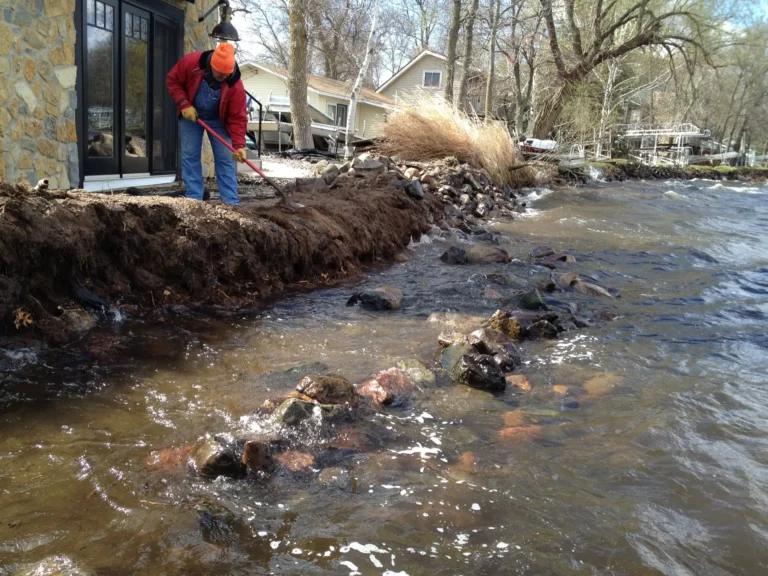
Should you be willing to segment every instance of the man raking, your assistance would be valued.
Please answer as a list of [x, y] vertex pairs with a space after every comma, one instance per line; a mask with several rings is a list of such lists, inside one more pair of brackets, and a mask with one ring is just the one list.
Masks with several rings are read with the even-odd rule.
[[222, 202], [233, 205], [240, 205], [237, 188], [235, 160], [242, 162], [246, 159], [245, 140], [247, 126], [246, 95], [239, 68], [235, 62], [234, 45], [225, 42], [218, 45], [215, 50], [191, 53], [182, 57], [167, 75], [167, 86], [180, 114], [181, 158], [182, 174], [186, 187], [186, 197], [198, 200], [203, 200], [203, 181], [201, 156], [203, 135], [205, 130], [197, 121], [199, 117], [213, 130], [236, 149], [232, 153], [225, 145], [209, 134], [215, 165], [215, 174]]

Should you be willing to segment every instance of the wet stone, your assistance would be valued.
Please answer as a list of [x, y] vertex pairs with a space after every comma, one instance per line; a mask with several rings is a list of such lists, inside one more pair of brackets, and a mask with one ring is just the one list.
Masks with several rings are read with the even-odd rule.
[[520, 298], [520, 306], [528, 310], [547, 310], [548, 308], [540, 292], [535, 289], [533, 289], [523, 294]]
[[423, 363], [416, 359], [407, 359], [397, 362], [396, 366], [401, 370], [417, 385], [435, 385], [435, 374]]
[[476, 354], [469, 354], [461, 357], [452, 372], [452, 378], [454, 383], [463, 384], [473, 388], [491, 391], [500, 391], [506, 389], [506, 381], [502, 372], [491, 356]]
[[363, 292], [353, 294], [347, 302], [347, 306], [352, 306], [358, 304], [365, 309], [375, 311], [386, 311], [399, 309], [403, 296], [402, 290], [393, 286], [383, 286], [378, 288], [363, 291]]
[[233, 478], [240, 478], [244, 473], [244, 467], [232, 448], [223, 445], [217, 440], [211, 438], [207, 438], [202, 440], [195, 445], [190, 453], [190, 462], [191, 466], [195, 472], [202, 476], [213, 478], [221, 476], [225, 476]]
[[410, 196], [417, 199], [424, 199], [424, 193], [422, 185], [419, 180], [410, 180], [404, 187], [405, 192]]
[[466, 251], [462, 248], [454, 246], [452, 246], [447, 249], [447, 251], [439, 258], [444, 262], [448, 264], [455, 265], [460, 265], [467, 264], [469, 261]]
[[408, 375], [403, 371], [397, 368], [391, 368], [377, 374], [372, 378], [360, 385], [358, 389], [360, 395], [370, 397], [376, 404], [386, 405], [390, 405], [403, 400], [413, 391], [414, 384]]
[[541, 339], [555, 339], [558, 333], [557, 328], [552, 324], [546, 320], [540, 320], [527, 327], [524, 332], [525, 338], [534, 340]]
[[470, 344], [458, 343], [444, 349], [441, 354], [440, 361], [441, 365], [446, 372], [452, 372], [454, 368], [464, 355], [470, 354], [473, 350]]
[[330, 375], [311, 374], [302, 378], [296, 388], [296, 392], [320, 404], [348, 404], [353, 405], [357, 403], [358, 399], [358, 394], [353, 385], [342, 377]]
[[508, 263], [511, 259], [510, 255], [503, 249], [497, 246], [481, 245], [473, 245], [466, 249], [467, 258], [470, 264]]
[[534, 258], [542, 258], [556, 253], [552, 248], [553, 247], [542, 245], [544, 246], [538, 246], [534, 248], [530, 251], [530, 255]]
[[441, 332], [438, 336], [438, 343], [445, 348], [459, 344], [469, 345], [469, 338], [464, 334], [457, 331], [450, 330]]
[[508, 311], [498, 310], [490, 318], [487, 323], [488, 328], [500, 331], [513, 340], [521, 341], [521, 328], [519, 320]]

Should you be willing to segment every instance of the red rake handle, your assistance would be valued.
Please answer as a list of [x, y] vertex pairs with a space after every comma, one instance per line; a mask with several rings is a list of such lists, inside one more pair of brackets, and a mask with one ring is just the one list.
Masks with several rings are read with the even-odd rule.
[[[253, 170], [279, 193], [280, 196], [284, 196], [284, 191], [251, 162], [246, 158], [244, 160], [245, 164]], [[236, 152], [235, 148], [231, 145], [221, 136], [202, 120], [198, 118], [196, 122], [217, 139], [231, 151]]]

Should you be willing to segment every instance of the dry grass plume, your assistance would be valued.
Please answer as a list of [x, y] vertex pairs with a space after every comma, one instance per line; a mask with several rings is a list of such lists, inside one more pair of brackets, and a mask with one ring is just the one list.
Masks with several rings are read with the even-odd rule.
[[385, 142], [381, 147], [383, 153], [400, 156], [403, 160], [426, 161], [438, 160], [451, 156], [468, 162], [475, 167], [484, 169], [497, 184], [509, 183], [523, 185], [533, 180], [533, 175], [529, 168], [513, 169], [523, 163], [505, 124], [494, 120], [486, 122], [474, 116], [469, 116], [449, 104], [439, 95], [419, 91], [415, 94], [398, 100], [397, 110], [389, 116], [383, 130]]

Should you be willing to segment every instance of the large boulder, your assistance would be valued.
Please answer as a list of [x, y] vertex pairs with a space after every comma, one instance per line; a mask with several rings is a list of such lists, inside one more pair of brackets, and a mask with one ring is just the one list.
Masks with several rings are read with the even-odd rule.
[[397, 401], [401, 401], [407, 397], [413, 391], [414, 383], [407, 373], [397, 368], [390, 368], [390, 369], [380, 372], [365, 382], [359, 385], [358, 390], [360, 395], [370, 397], [376, 404], [387, 405], [391, 405]]
[[302, 378], [296, 387], [295, 392], [300, 395], [300, 399], [312, 401], [319, 404], [330, 404], [353, 405], [357, 404], [358, 400], [358, 393], [352, 384], [343, 378], [338, 376], [330, 375], [311, 374]]
[[510, 255], [503, 249], [497, 246], [479, 244], [475, 244], [467, 248], [466, 253], [469, 264], [507, 263], [511, 261]]
[[352, 295], [348, 301], [346, 306], [351, 306], [358, 304], [365, 309], [375, 311], [396, 310], [400, 307], [403, 296], [402, 290], [393, 286], [383, 286], [378, 288], [367, 290]]
[[491, 356], [476, 354], [468, 354], [462, 356], [453, 368], [451, 375], [454, 382], [478, 389], [492, 391], [500, 391], [506, 389], [506, 381], [502, 371]]

